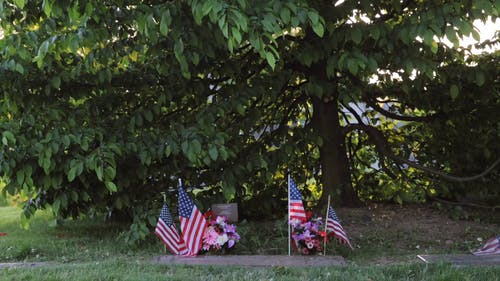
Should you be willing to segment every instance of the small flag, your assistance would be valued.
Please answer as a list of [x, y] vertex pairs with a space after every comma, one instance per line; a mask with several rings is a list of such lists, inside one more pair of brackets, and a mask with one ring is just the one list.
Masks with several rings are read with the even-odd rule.
[[289, 206], [289, 219], [298, 219], [301, 221], [305, 221], [306, 219], [306, 214], [303, 206], [302, 197], [296, 185], [293, 180], [289, 177], [289, 187], [290, 191]]
[[162, 209], [155, 229], [155, 233], [170, 250], [173, 254], [178, 255], [186, 255], [188, 251], [184, 242], [180, 237], [176, 229], [174, 224], [168, 207], [165, 202]]
[[341, 225], [339, 220], [335, 212], [331, 206], [330, 205], [328, 212], [328, 217], [326, 223], [326, 232], [330, 231], [332, 232], [334, 237], [338, 238], [341, 242], [347, 244], [351, 249], [353, 248], [342, 226]]
[[202, 245], [202, 241], [203, 235], [207, 227], [207, 222], [203, 215], [194, 204], [187, 194], [183, 189], [179, 182], [179, 195], [178, 199], [179, 205], [179, 215], [181, 227], [182, 232], [181, 237], [185, 242], [188, 249], [188, 255], [192, 256], [196, 256], [200, 249]]
[[480, 256], [487, 255], [491, 255], [500, 254], [500, 236], [496, 237], [494, 237], [488, 240], [483, 247], [472, 253], [474, 255]]

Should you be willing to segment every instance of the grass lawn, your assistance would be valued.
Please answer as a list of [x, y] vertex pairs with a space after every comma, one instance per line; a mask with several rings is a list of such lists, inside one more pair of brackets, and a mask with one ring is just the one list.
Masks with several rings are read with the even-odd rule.
[[[100, 220], [66, 221], [61, 225], [54, 226], [50, 212], [38, 212], [28, 229], [21, 229], [19, 218], [20, 209], [13, 207], [0, 207], [0, 233], [8, 233], [0, 238], [0, 262], [47, 262], [45, 266], [30, 268], [0, 268], [0, 280], [182, 280], [392, 280], [500, 280], [500, 267], [468, 267], [458, 268], [447, 264], [427, 265], [420, 263], [416, 258], [416, 254], [435, 253], [465, 253], [483, 243], [476, 238], [487, 238], [491, 233], [500, 234], [500, 226], [496, 224], [470, 221], [455, 221], [425, 208], [415, 207], [410, 210], [394, 208], [338, 210], [356, 249], [352, 252], [332, 242], [328, 248], [329, 253], [344, 256], [349, 262], [349, 266], [335, 267], [293, 268], [289, 267], [232, 267], [210, 266], [183, 266], [155, 264], [150, 261], [163, 253], [163, 246], [154, 235], [139, 246], [127, 246], [120, 238], [120, 234], [124, 229], [122, 225], [106, 223]], [[242, 222], [237, 225], [242, 238], [233, 254], [286, 254], [286, 226], [279, 222]]]

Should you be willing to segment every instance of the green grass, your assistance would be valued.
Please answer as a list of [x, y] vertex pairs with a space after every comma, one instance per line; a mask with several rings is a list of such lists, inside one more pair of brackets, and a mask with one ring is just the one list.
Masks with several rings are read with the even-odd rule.
[[[281, 267], [260, 267], [180, 266], [155, 264], [151, 262], [154, 257], [163, 254], [163, 246], [153, 234], [139, 246], [127, 246], [119, 235], [126, 229], [123, 225], [106, 223], [101, 220], [66, 220], [60, 225], [55, 225], [50, 212], [38, 212], [31, 222], [31, 226], [28, 230], [20, 227], [20, 209], [13, 207], [0, 207], [0, 232], [6, 232], [8, 236], [0, 236], [0, 262], [48, 262], [43, 267], [0, 269], [0, 281], [7, 280], [183, 280], [369, 280], [500, 280], [500, 267], [473, 267], [457, 268], [447, 264], [433, 265], [420, 264], [415, 257], [415, 249], [399, 248], [392, 243], [399, 239], [408, 239], [408, 245], [426, 243], [415, 236], [405, 233], [395, 233], [374, 232], [365, 234], [364, 239], [360, 241], [362, 249], [351, 251], [342, 246], [331, 242], [327, 252], [342, 255], [349, 261], [349, 266], [303, 268]], [[232, 254], [287, 254], [287, 234], [286, 225], [278, 221], [272, 222], [244, 222], [238, 223], [238, 231], [243, 238]], [[382, 256], [388, 256], [401, 263], [390, 265], [379, 265], [372, 260]]]
[[0, 270], [0, 280], [73, 280], [77, 281], [92, 280], [201, 280], [209, 281], [214, 280], [220, 281], [229, 280], [372, 280], [500, 280], [500, 267], [489, 267], [457, 268], [447, 265], [421, 265], [415, 264], [407, 265], [371, 267], [361, 266], [331, 267], [300, 268], [282, 267], [233, 267], [211, 266], [172, 266], [122, 260], [107, 260], [88, 263], [60, 264], [37, 268], [21, 268]]
[[98, 220], [75, 221], [69, 220], [65, 221], [60, 225], [55, 226], [53, 216], [48, 212], [38, 212], [31, 221], [29, 229], [21, 229], [20, 218], [20, 209], [13, 207], [0, 207], [0, 232], [6, 232], [8, 236], [0, 237], [0, 262], [25, 261], [32, 261], [79, 262], [101, 260], [113, 257], [142, 258], [147, 256], [161, 253], [162, 247], [160, 243], [154, 243], [153, 237], [148, 241], [139, 246], [127, 246], [119, 236], [124, 228], [118, 224], [108, 223]]

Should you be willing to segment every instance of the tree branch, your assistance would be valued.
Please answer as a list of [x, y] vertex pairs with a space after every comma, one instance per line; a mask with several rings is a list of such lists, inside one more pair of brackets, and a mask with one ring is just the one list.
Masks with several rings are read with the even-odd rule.
[[343, 128], [343, 132], [344, 134], [350, 131], [355, 130], [360, 130], [364, 131], [375, 145], [378, 152], [395, 161], [399, 163], [403, 163], [409, 166], [435, 175], [439, 177], [450, 181], [461, 182], [471, 181], [476, 180], [485, 176], [493, 170], [500, 162], [500, 157], [489, 167], [479, 174], [473, 176], [469, 176], [463, 177], [450, 175], [444, 172], [431, 168], [427, 167], [394, 154], [390, 148], [383, 134], [380, 130], [375, 127], [361, 124], [352, 124]]
[[361, 118], [354, 109], [349, 106], [348, 106], [342, 102], [341, 101], [342, 106], [344, 106], [355, 118], [358, 122], [360, 124], [364, 124], [364, 123]]
[[438, 115], [436, 114], [425, 116], [405, 116], [394, 113], [387, 110], [377, 105], [375, 101], [370, 98], [366, 98], [365, 102], [376, 111], [385, 116], [389, 118], [398, 120], [403, 121], [427, 122], [434, 120]]

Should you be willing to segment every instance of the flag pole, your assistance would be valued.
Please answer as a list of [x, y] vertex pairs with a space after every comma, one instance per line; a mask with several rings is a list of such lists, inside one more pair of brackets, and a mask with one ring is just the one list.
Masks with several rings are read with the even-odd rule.
[[182, 186], [182, 180], [179, 176], [178, 181], [179, 186]]
[[291, 234], [290, 215], [290, 178], [291, 180], [289, 172], [288, 175], [288, 200], [287, 204], [288, 212], [287, 224], [288, 230], [288, 256], [291, 256]]
[[325, 219], [325, 231], [324, 244], [323, 255], [326, 255], [326, 251], [327, 237], [327, 224], [329, 211], [330, 205], [330, 195], [328, 195], [328, 200]]
[[[164, 192], [160, 192], [163, 197], [163, 204], [166, 204], [166, 193]], [[165, 255], [168, 253], [167, 245], [165, 243], [164, 245]]]

